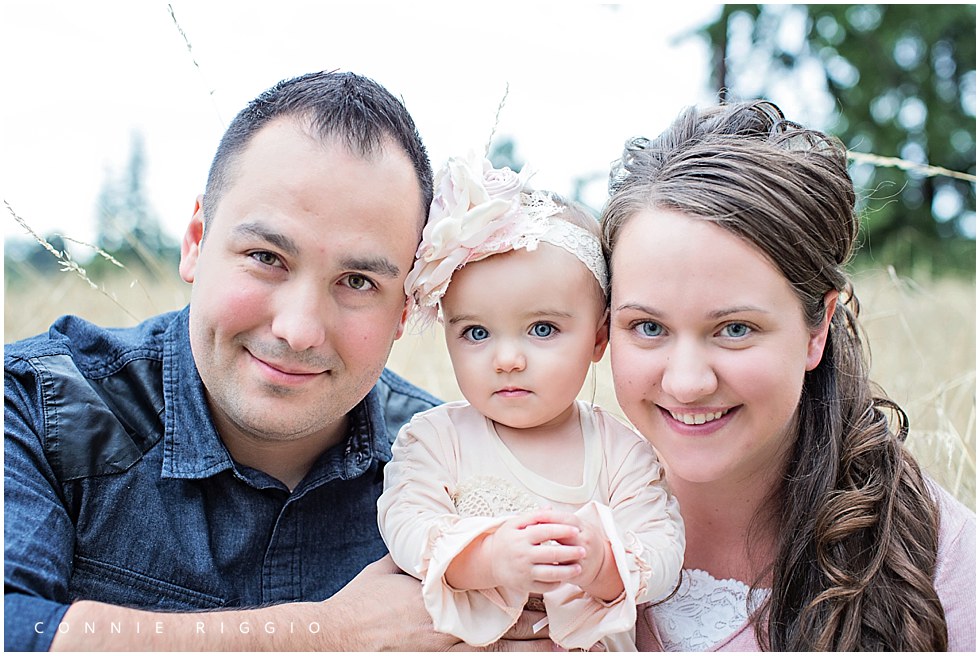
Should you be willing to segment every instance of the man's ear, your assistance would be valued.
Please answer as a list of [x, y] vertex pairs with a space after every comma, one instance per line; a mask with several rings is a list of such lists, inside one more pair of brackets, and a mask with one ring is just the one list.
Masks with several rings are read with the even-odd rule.
[[396, 340], [400, 338], [404, 333], [411, 306], [411, 298], [407, 296], [405, 302], [398, 326], [394, 338]]
[[607, 307], [604, 312], [603, 317], [599, 324], [595, 337], [595, 341], [592, 361], [596, 363], [600, 361], [607, 347], [609, 339], [609, 326], [610, 314]]
[[179, 272], [182, 279], [189, 284], [194, 282], [204, 231], [203, 195], [198, 195], [195, 201], [194, 213], [182, 239]]
[[832, 290], [824, 296], [825, 313], [820, 325], [811, 333], [807, 347], [806, 370], [811, 371], [819, 365], [822, 359], [830, 326], [831, 320], [834, 314], [839, 297], [839, 292], [836, 290]]

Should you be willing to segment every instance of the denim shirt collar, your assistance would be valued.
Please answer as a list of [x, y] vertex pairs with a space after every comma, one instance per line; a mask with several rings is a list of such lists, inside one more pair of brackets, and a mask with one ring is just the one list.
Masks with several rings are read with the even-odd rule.
[[[164, 417], [165, 428], [162, 477], [187, 479], [206, 478], [230, 469], [247, 481], [256, 484], [256, 478], [272, 478], [234, 462], [214, 426], [202, 382], [191, 350], [189, 336], [189, 305], [175, 315], [164, 336], [163, 379], [165, 412]], [[391, 459], [391, 451], [380, 396], [376, 388], [372, 388], [368, 395], [351, 410], [348, 416], [348, 434], [345, 440], [323, 453], [297, 489], [311, 488], [337, 478], [347, 480], [363, 475], [376, 461], [381, 467]]]

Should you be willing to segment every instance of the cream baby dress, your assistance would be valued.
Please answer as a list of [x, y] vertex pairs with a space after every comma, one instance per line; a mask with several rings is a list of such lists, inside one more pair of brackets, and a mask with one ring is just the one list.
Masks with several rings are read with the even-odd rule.
[[602, 527], [610, 544], [625, 592], [610, 603], [591, 597], [577, 586], [567, 583], [543, 595], [552, 640], [567, 649], [587, 649], [598, 643], [609, 650], [635, 650], [633, 639], [637, 603], [667, 597], [676, 586], [683, 560], [684, 531], [676, 500], [663, 488], [663, 470], [650, 444], [609, 414], [583, 401], [576, 402], [586, 448], [581, 485], [574, 487], [555, 483], [524, 467], [498, 437], [492, 422], [463, 400], [418, 413], [400, 432], [392, 448], [393, 460], [384, 469], [384, 492], [378, 502], [380, 531], [398, 567], [422, 580], [424, 602], [437, 630], [455, 635], [474, 647], [497, 641], [519, 618], [529, 595], [505, 588], [462, 591], [449, 587], [443, 578], [449, 563], [474, 539], [499, 527], [508, 516], [547, 506], [586, 517]]

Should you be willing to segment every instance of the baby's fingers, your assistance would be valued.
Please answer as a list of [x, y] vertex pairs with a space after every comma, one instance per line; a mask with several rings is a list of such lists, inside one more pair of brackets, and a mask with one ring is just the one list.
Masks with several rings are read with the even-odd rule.
[[556, 510], [549, 508], [542, 508], [519, 516], [521, 528], [537, 524], [560, 524], [580, 527], [580, 519], [572, 513]]
[[544, 564], [532, 566], [531, 573], [532, 583], [530, 592], [545, 592], [553, 589], [563, 582], [570, 580], [577, 576], [581, 573], [581, 566], [577, 564], [567, 564], [553, 565]]
[[534, 546], [531, 551], [531, 562], [536, 565], [553, 566], [571, 566], [586, 556], [586, 551], [583, 547], [565, 545], [555, 542], [547, 542], [549, 543], [539, 544]]
[[543, 523], [545, 524], [534, 524], [522, 529], [532, 544], [540, 544], [551, 541], [564, 542], [573, 541], [578, 535], [580, 529], [574, 526], [562, 524]]

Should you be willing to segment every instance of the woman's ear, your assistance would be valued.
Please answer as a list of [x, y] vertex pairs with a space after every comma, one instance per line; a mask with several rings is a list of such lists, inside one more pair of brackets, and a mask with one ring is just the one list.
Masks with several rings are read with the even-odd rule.
[[193, 283], [195, 276], [204, 230], [203, 195], [198, 195], [196, 199], [193, 216], [182, 238], [179, 271], [181, 278], [188, 283]]
[[819, 326], [811, 332], [810, 338], [807, 347], [806, 370], [811, 371], [819, 365], [822, 359], [829, 331], [831, 320], [834, 314], [839, 297], [839, 292], [836, 290], [831, 290], [824, 297], [825, 314]]

